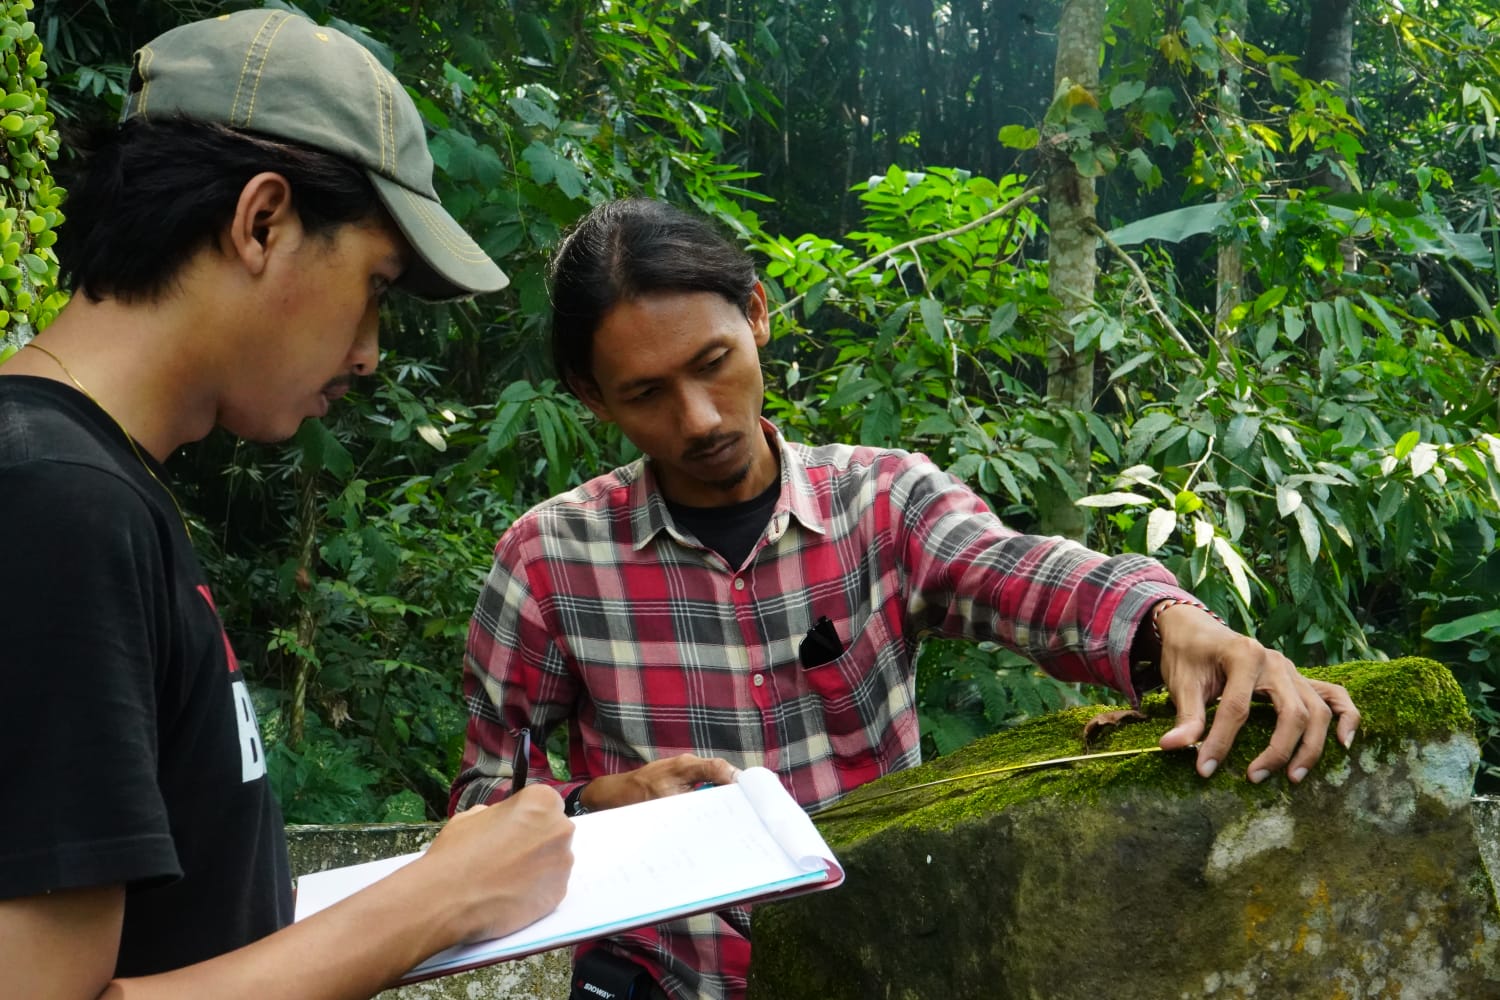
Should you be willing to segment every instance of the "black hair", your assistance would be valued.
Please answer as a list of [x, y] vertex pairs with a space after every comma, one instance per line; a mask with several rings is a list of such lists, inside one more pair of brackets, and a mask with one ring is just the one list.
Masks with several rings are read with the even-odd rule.
[[57, 252], [65, 283], [95, 302], [109, 296], [126, 302], [158, 299], [169, 289], [187, 260], [214, 240], [233, 218], [243, 186], [258, 173], [274, 172], [287, 179], [299, 218], [309, 233], [325, 235], [340, 225], [375, 218], [383, 210], [372, 184], [361, 167], [337, 155], [280, 139], [179, 116], [160, 120], [132, 119], [118, 126], [94, 129], [72, 142], [77, 155], [60, 172], [68, 193], [63, 208], [67, 221], [58, 230]]
[[614, 305], [658, 292], [713, 292], [746, 313], [757, 279], [753, 258], [720, 233], [708, 220], [661, 202], [644, 199], [628, 199], [598, 205], [567, 232], [548, 263], [552, 313], [551, 339], [554, 364], [559, 378], [572, 390], [574, 383], [592, 384], [592, 340], [597, 329]]

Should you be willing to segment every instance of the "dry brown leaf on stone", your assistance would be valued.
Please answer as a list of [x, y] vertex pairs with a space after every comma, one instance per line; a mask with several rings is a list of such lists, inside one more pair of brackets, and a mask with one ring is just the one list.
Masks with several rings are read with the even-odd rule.
[[1146, 721], [1149, 717], [1134, 708], [1102, 712], [1091, 719], [1084, 725], [1083, 742], [1086, 749], [1091, 749], [1096, 740], [1106, 735], [1105, 731], [1129, 722]]

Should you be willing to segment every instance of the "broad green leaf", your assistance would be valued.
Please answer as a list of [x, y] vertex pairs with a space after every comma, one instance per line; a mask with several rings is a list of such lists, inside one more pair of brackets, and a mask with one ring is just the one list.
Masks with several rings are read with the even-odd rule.
[[1334, 307], [1326, 301], [1314, 301], [1310, 306], [1313, 316], [1315, 327], [1324, 338], [1325, 343], [1336, 343], [1339, 339], [1339, 332]]
[[1174, 510], [1162, 507], [1157, 507], [1152, 509], [1148, 517], [1146, 537], [1146, 548], [1147, 554], [1153, 554], [1165, 544], [1175, 530], [1177, 522], [1177, 515]]
[[1142, 447], [1151, 442], [1155, 437], [1175, 423], [1175, 417], [1171, 413], [1160, 410], [1155, 410], [1136, 422], [1130, 429], [1129, 436], [1133, 444]]
[[1145, 351], [1135, 355], [1108, 374], [1108, 381], [1116, 381], [1138, 368], [1142, 365], [1155, 359], [1156, 355], [1155, 351]]
[[1437, 446], [1428, 442], [1421, 442], [1414, 446], [1409, 453], [1409, 461], [1413, 476], [1420, 477], [1430, 471], [1437, 462], [1439, 455]]
[[803, 305], [804, 315], [809, 318], [816, 313], [827, 295], [830, 288], [830, 281], [824, 280], [812, 286], [805, 294]]
[[1084, 416], [1092, 438], [1113, 462], [1118, 462], [1120, 458], [1120, 450], [1118, 441], [1112, 429], [1100, 416], [1090, 410]]
[[1284, 484], [1277, 486], [1276, 497], [1276, 502], [1278, 513], [1281, 517], [1286, 517], [1302, 507], [1302, 496], [1299, 491]]
[[442, 432], [432, 424], [425, 422], [417, 425], [417, 431], [420, 437], [431, 447], [436, 451], [443, 452], [447, 450], [447, 442]]
[[1133, 493], [1116, 491], [1084, 497], [1074, 501], [1077, 506], [1093, 508], [1108, 508], [1148, 504], [1152, 502], [1148, 497]]
[[1287, 285], [1275, 285], [1256, 298], [1253, 305], [1254, 316], [1260, 317], [1267, 311], [1281, 304], [1289, 289]]
[[933, 344], [941, 348], [947, 344], [948, 336], [942, 305], [935, 299], [930, 297], [925, 297], [919, 301], [919, 309], [925, 330]]
[[1203, 518], [1194, 518], [1193, 524], [1194, 538], [1194, 547], [1200, 549], [1210, 546], [1217, 533], [1212, 523]]
[[1213, 549], [1228, 572], [1235, 591], [1243, 603], [1249, 604], [1251, 596], [1250, 586], [1244, 560], [1229, 541], [1221, 536], [1216, 536], [1213, 540]]
[[1111, 240], [1120, 246], [1128, 246], [1155, 239], [1175, 243], [1187, 238], [1211, 232], [1228, 219], [1229, 203], [1216, 201], [1161, 213], [1111, 230], [1108, 234]]
[[1236, 541], [1242, 537], [1246, 524], [1246, 517], [1243, 505], [1238, 498], [1230, 496], [1225, 502], [1225, 528], [1229, 538]]
[[1264, 360], [1269, 356], [1276, 345], [1280, 329], [1274, 320], [1269, 320], [1259, 325], [1255, 337], [1255, 345], [1256, 354], [1259, 359]]
[[1128, 80], [1115, 85], [1109, 93], [1109, 103], [1112, 108], [1118, 109], [1123, 108], [1134, 102], [1143, 95], [1146, 89], [1145, 81], [1138, 80]]
[[1190, 490], [1178, 491], [1174, 499], [1174, 510], [1179, 514], [1185, 515], [1194, 513], [1203, 507], [1203, 501], [1197, 494]]
[[1020, 150], [1030, 150], [1036, 146], [1040, 138], [1039, 131], [1033, 128], [1013, 124], [1001, 127], [998, 133], [998, 141], [1004, 146]]
[[1300, 311], [1292, 307], [1284, 307], [1282, 311], [1283, 327], [1287, 337], [1294, 343], [1299, 340], [1305, 329], [1305, 320]]
[[1018, 316], [1018, 308], [1015, 302], [1004, 302], [993, 310], [989, 326], [989, 339], [998, 340], [1005, 336], [1014, 326]]
[[1303, 603], [1315, 587], [1316, 577], [1314, 570], [1305, 553], [1304, 548], [1292, 546], [1287, 553], [1287, 564], [1288, 582], [1294, 602]]
[[1138, 147], [1131, 150], [1127, 156], [1128, 164], [1132, 173], [1138, 182], [1151, 188], [1160, 180], [1160, 171], [1153, 163], [1144, 149]]
[[1355, 313], [1352, 303], [1348, 298], [1341, 297], [1335, 301], [1335, 312], [1338, 325], [1344, 345], [1354, 359], [1358, 360], [1363, 354], [1364, 343], [1363, 324]]
[[1238, 414], [1230, 422], [1224, 441], [1224, 454], [1229, 458], [1236, 458], [1247, 450], [1256, 441], [1261, 428], [1261, 417], [1251, 414]]
[[1306, 551], [1309, 563], [1315, 563], [1319, 552], [1321, 543], [1321, 535], [1316, 517], [1308, 507], [1299, 505], [1295, 509], [1295, 517], [1303, 544]]
[[1408, 455], [1420, 440], [1420, 432], [1413, 430], [1406, 433], [1398, 440], [1392, 453], [1394, 458], [1399, 461]]
[[874, 397], [866, 408], [861, 424], [860, 440], [862, 444], [873, 446], [890, 446], [898, 436], [900, 429], [900, 419], [899, 404], [891, 392], [881, 392]]
[[1489, 610], [1429, 628], [1423, 633], [1423, 637], [1435, 642], [1450, 642], [1460, 640], [1479, 633], [1500, 629], [1500, 610]]

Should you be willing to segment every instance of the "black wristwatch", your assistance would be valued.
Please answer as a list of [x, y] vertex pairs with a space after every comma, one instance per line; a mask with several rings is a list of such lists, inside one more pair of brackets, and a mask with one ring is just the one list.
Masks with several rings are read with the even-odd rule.
[[590, 811], [581, 801], [582, 793], [589, 783], [585, 782], [571, 791], [567, 796], [564, 803], [565, 815], [569, 817], [578, 817], [586, 814]]

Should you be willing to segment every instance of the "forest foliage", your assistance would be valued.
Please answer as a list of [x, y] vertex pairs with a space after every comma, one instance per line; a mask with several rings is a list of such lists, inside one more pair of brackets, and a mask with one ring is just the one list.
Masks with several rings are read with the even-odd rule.
[[[775, 312], [766, 412], [794, 439], [854, 441], [920, 450], [977, 488], [1012, 525], [1028, 530], [1057, 489], [1091, 512], [1087, 540], [1095, 548], [1152, 553], [1229, 620], [1304, 664], [1425, 653], [1450, 664], [1468, 693], [1486, 749], [1484, 783], [1500, 778], [1499, 443], [1500, 60], [1494, 0], [1349, 0], [1343, 37], [1291, 0], [1109, 0], [1097, 92], [1052, 75], [1059, 1], [655, 0], [649, 3], [306, 0], [296, 9], [358, 36], [405, 81], [427, 123], [444, 202], [514, 278], [510, 290], [461, 306], [392, 302], [380, 374], [324, 422], [310, 421], [288, 446], [254, 446], [218, 436], [172, 460], [241, 659], [257, 685], [274, 777], [290, 820], [415, 819], [440, 814], [463, 740], [460, 661], [470, 613], [498, 533], [530, 504], [632, 457], [630, 446], [558, 388], [546, 361], [544, 259], [559, 231], [598, 201], [632, 193], [664, 198], [708, 212], [758, 253]], [[47, 105], [65, 129], [119, 108], [131, 49], [173, 24], [235, 5], [157, 0], [127, 6], [83, 2], [30, 12], [50, 69]], [[925, 745], [933, 753], [1082, 696], [1003, 651], [944, 642], [925, 645], [918, 671]], [[1067, 318], [1075, 352], [1093, 360], [1093, 404], [1068, 408], [1047, 397], [1048, 353], [1063, 306], [1048, 277], [1045, 179], [1081, 175], [1096, 180], [1100, 276], [1091, 304]], [[56, 206], [41, 200], [40, 252]]]

